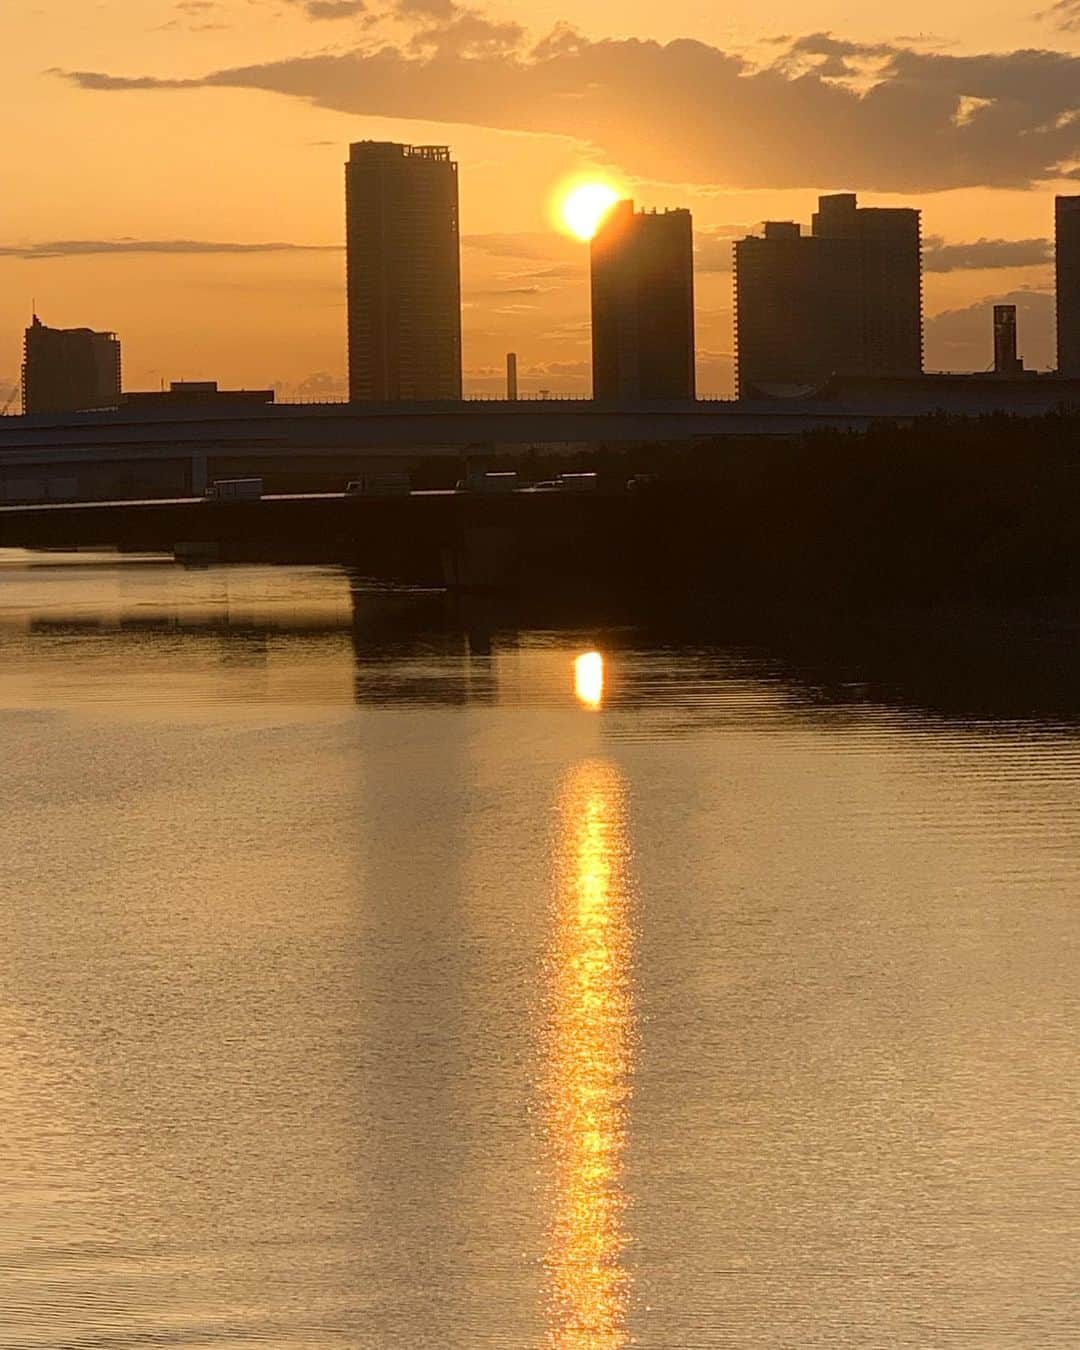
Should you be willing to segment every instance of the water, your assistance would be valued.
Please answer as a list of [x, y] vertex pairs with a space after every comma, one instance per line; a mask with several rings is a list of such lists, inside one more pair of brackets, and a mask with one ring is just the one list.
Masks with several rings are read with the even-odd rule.
[[[439, 600], [353, 592], [340, 572], [233, 568], [186, 572], [151, 560], [26, 558], [0, 558], [0, 725], [5, 753], [0, 880], [0, 1344], [7, 1350], [110, 1350], [145, 1346], [394, 1347], [991, 1347], [1074, 1346], [1080, 1339], [1080, 1172], [1079, 1168], [1080, 744], [1068, 679], [1047, 683], [1056, 647], [1024, 645], [1032, 689], [991, 679], [996, 643], [956, 642], [930, 672], [902, 630], [876, 666], [824, 645], [795, 654], [616, 629], [513, 629], [447, 614]], [[977, 651], [981, 682], [957, 677], [958, 652]]]

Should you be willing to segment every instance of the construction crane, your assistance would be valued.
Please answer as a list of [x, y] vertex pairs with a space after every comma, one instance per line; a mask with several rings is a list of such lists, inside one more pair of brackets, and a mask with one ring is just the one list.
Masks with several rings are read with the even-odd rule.
[[19, 392], [20, 387], [17, 382], [12, 388], [9, 395], [0, 412], [0, 416], [7, 415], [15, 399]]

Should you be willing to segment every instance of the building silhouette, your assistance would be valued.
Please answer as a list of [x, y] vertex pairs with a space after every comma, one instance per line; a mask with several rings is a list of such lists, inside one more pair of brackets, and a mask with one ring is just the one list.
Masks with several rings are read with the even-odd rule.
[[167, 390], [130, 392], [123, 395], [122, 402], [126, 406], [165, 411], [187, 407], [216, 408], [226, 405], [231, 406], [269, 405], [275, 402], [275, 391], [271, 389], [237, 390], [221, 389], [216, 381], [173, 381]]
[[460, 400], [462, 391], [458, 167], [447, 148], [366, 141], [352, 144], [346, 171], [349, 381], [351, 401]]
[[1003, 376], [1017, 376], [1024, 373], [1023, 363], [1018, 354], [1017, 309], [1016, 304], [1002, 304], [993, 306], [994, 360], [994, 373]]
[[1080, 379], [1080, 195], [1057, 196], [1055, 203], [1055, 238], [1057, 329], [1057, 364], [1059, 374]]
[[69, 413], [120, 406], [121, 394], [121, 346], [115, 333], [97, 332], [86, 328], [58, 330], [44, 326], [35, 313], [30, 327], [25, 330], [22, 381], [24, 413]]
[[780, 389], [804, 389], [820, 386], [833, 376], [912, 377], [922, 373], [922, 301], [920, 212], [905, 208], [858, 208], [856, 194], [844, 193], [820, 197], [809, 236], [795, 222], [767, 222], [762, 236], [742, 239], [735, 244], [737, 381], [740, 397]]
[[632, 201], [619, 201], [605, 217], [591, 244], [593, 398], [614, 401], [687, 400], [695, 398], [694, 284], [692, 218], [688, 209], [635, 213]]

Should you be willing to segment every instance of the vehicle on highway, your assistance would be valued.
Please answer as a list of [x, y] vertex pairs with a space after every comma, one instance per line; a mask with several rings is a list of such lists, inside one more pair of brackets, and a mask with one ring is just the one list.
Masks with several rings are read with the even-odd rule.
[[409, 474], [402, 472], [369, 473], [348, 482], [346, 486], [346, 495], [355, 496], [405, 496], [411, 494], [412, 486]]
[[264, 488], [262, 478], [235, 478], [214, 480], [206, 487], [204, 495], [207, 500], [218, 501], [257, 501], [262, 498]]
[[566, 492], [589, 492], [597, 490], [599, 486], [599, 475], [595, 472], [574, 472], [559, 475], [557, 481], [560, 490]]
[[519, 486], [519, 477], [516, 472], [508, 471], [474, 471], [456, 483], [456, 490], [489, 494], [514, 492]]
[[521, 491], [546, 493], [551, 492], [574, 493], [589, 492], [597, 490], [599, 486], [599, 475], [593, 472], [559, 474], [555, 479], [542, 480], [524, 487]]

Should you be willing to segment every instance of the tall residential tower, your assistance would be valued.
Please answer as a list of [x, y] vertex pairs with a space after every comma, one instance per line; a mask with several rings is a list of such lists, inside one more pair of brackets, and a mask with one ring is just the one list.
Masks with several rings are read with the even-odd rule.
[[592, 341], [593, 345], [593, 398], [612, 401], [689, 400], [695, 397], [694, 292], [692, 218], [686, 209], [635, 213], [631, 200], [617, 203], [603, 221], [591, 244]]
[[1055, 234], [1057, 329], [1057, 367], [1061, 375], [1080, 379], [1080, 195], [1057, 196], [1055, 203]]
[[346, 171], [349, 363], [351, 401], [460, 400], [462, 392], [458, 167], [447, 148], [366, 141], [352, 144]]
[[742, 397], [776, 387], [798, 388], [821, 385], [832, 375], [902, 377], [919, 375], [922, 370], [922, 306], [920, 216], [918, 210], [901, 208], [859, 208], [854, 193], [822, 196], [808, 237], [792, 222], [768, 222], [763, 237], [742, 239], [735, 246], [738, 388]]
[[995, 374], [1007, 377], [1015, 377], [1024, 373], [1023, 363], [1018, 354], [1017, 308], [1015, 304], [1002, 304], [993, 306], [994, 370]]
[[121, 399], [121, 348], [116, 334], [85, 329], [56, 330], [46, 327], [35, 314], [31, 326], [25, 331], [22, 379], [24, 413], [59, 414], [118, 407]]

